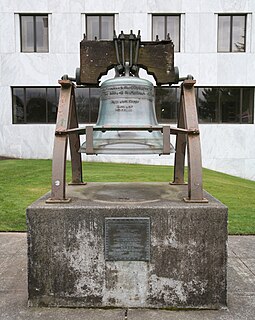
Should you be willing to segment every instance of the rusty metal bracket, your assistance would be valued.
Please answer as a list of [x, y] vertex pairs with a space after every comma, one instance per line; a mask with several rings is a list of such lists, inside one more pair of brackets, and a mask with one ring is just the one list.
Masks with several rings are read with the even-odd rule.
[[171, 128], [171, 134], [179, 135], [178, 134], [180, 133], [194, 135], [199, 135], [200, 133], [199, 129], [191, 129], [175, 128]]
[[[183, 199], [186, 202], [198, 203], [203, 202], [208, 202], [208, 200], [203, 197], [202, 172], [202, 167], [201, 148], [198, 124], [195, 93], [194, 85], [196, 81], [192, 79], [187, 79], [182, 83], [181, 92], [180, 110], [179, 111], [178, 126], [179, 130], [176, 130], [177, 137], [176, 142], [176, 148], [174, 172], [174, 180], [172, 184], [184, 184], [184, 168], [186, 147], [187, 147], [188, 163], [188, 197]], [[186, 135], [184, 135], [185, 131], [186, 129]]]
[[163, 154], [170, 154], [171, 147], [170, 140], [170, 126], [163, 126]]
[[199, 199], [195, 199], [193, 200], [185, 197], [183, 198], [184, 202], [189, 203], [208, 203], [208, 200], [205, 198]]
[[91, 155], [95, 154], [94, 153], [93, 142], [93, 126], [86, 126], [86, 154]]
[[70, 198], [66, 198], [66, 162], [67, 144], [69, 139], [71, 159], [72, 169], [72, 183], [79, 184], [83, 184], [82, 179], [82, 173], [81, 156], [79, 152], [80, 144], [79, 136], [76, 134], [68, 136], [67, 134], [61, 134], [70, 129], [78, 126], [75, 101], [74, 86], [70, 80], [60, 80], [59, 83], [61, 86], [56, 125], [52, 164], [52, 180], [51, 197], [45, 203], [66, 203], [70, 202]]

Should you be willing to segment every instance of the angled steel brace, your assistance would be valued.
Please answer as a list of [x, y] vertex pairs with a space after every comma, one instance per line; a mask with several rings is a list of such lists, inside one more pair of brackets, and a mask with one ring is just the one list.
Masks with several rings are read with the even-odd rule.
[[179, 109], [178, 127], [188, 130], [187, 134], [181, 134], [181, 132], [177, 133], [176, 144], [175, 164], [174, 169], [174, 180], [172, 184], [184, 184], [184, 175], [185, 153], [187, 146], [188, 166], [188, 197], [183, 199], [186, 202], [208, 202], [207, 199], [203, 198], [202, 169], [201, 147], [199, 134], [197, 113], [195, 93], [194, 85], [196, 81], [194, 80], [185, 80], [182, 85], [181, 92], [180, 111]]
[[[47, 203], [68, 202], [71, 200], [66, 198], [65, 189], [66, 191], [66, 159], [68, 139], [69, 138], [72, 168], [72, 184], [83, 184], [82, 179], [82, 173], [81, 156], [78, 152], [80, 145], [79, 135], [75, 134], [68, 137], [67, 135], [55, 134], [54, 144], [52, 166], [52, 181], [51, 198], [46, 201]], [[76, 128], [78, 125], [75, 102], [74, 90], [74, 86], [72, 82], [68, 80], [60, 80], [59, 82], [61, 86], [57, 117], [56, 126], [56, 132], [65, 131], [72, 128]]]

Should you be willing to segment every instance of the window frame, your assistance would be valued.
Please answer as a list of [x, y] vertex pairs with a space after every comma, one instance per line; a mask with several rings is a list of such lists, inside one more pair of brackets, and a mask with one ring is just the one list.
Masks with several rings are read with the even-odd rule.
[[[247, 13], [239, 14], [226, 14], [222, 13], [224, 14], [218, 14], [217, 23], [217, 52], [220, 53], [245, 53], [247, 49]], [[245, 21], [244, 22], [244, 50], [242, 51], [233, 51], [233, 42], [232, 44], [233, 36], [233, 17], [244, 17]], [[220, 51], [219, 48], [219, 21], [220, 17], [230, 17], [229, 33], [230, 37], [229, 42], [229, 50], [227, 51]]]
[[[20, 13], [19, 16], [20, 37], [20, 52], [23, 53], [49, 53], [49, 14], [47, 13], [40, 13], [36, 14], [26, 13]], [[33, 51], [25, 51], [23, 50], [22, 33], [22, 17], [25, 17], [23, 16], [28, 16], [33, 17], [33, 35], [34, 33], [33, 42]], [[37, 46], [36, 23], [36, 17], [38, 17], [39, 16], [47, 16], [47, 21], [48, 25], [47, 32], [47, 51], [43, 51], [37, 50]]]
[[[88, 34], [87, 36], [88, 30], [88, 22], [87, 17], [99, 17], [99, 36], [97, 40], [109, 40], [111, 39], [102, 39], [102, 17], [112, 17], [113, 19], [113, 33], [115, 29], [115, 14], [113, 13], [100, 13], [102, 14], [94, 13], [88, 13], [90, 14], [85, 14], [85, 25], [86, 35], [88, 39]], [[113, 34], [112, 36], [111, 40], [113, 37]], [[93, 38], [92, 40], [94, 40]]]
[[[157, 13], [153, 13], [152, 16], [152, 22], [151, 35], [152, 41], [155, 41], [155, 39], [153, 39], [153, 34], [154, 26], [153, 17], [163, 17], [164, 19], [164, 39], [158, 39], [161, 40], [166, 40], [167, 38], [167, 33], [168, 35], [167, 28], [167, 17], [179, 17], [178, 36], [179, 34], [178, 49], [179, 50], [174, 50], [174, 52], [181, 52], [181, 15], [180, 13], [169, 13], [165, 14]], [[172, 39], [171, 39], [173, 41], [175, 48], [176, 46], [176, 45]]]

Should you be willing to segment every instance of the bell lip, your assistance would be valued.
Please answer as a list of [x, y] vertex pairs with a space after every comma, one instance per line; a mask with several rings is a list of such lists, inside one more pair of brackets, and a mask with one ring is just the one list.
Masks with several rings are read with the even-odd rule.
[[[96, 154], [116, 154], [123, 155], [144, 154], [164, 154], [163, 147], [162, 143], [161, 145], [156, 146], [152, 144], [150, 145], [143, 142], [135, 141], [131, 141], [127, 142], [123, 141], [123, 142], [102, 143], [98, 146], [94, 146], [93, 149], [93, 153]], [[81, 153], [86, 153], [86, 141], [80, 148], [78, 152]], [[175, 153], [175, 149], [174, 149], [173, 145], [171, 145], [169, 154], [174, 153]]]

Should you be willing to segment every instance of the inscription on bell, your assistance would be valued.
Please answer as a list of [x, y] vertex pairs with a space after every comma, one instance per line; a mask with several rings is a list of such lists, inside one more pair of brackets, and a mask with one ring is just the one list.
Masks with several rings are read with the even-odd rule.
[[104, 100], [104, 99], [124, 97], [129, 98], [129, 97], [136, 98], [151, 99], [154, 95], [154, 90], [153, 86], [133, 85], [112, 85], [101, 89], [101, 99]]
[[116, 100], [111, 100], [111, 102], [115, 107], [115, 111], [120, 112], [133, 112], [134, 108], [135, 105], [139, 103], [139, 100], [137, 99], [128, 99], [124, 100], [120, 99], [114, 99]]
[[122, 261], [120, 260], [129, 261], [149, 261], [150, 255], [150, 218], [128, 218], [105, 218], [105, 259], [109, 261]]

